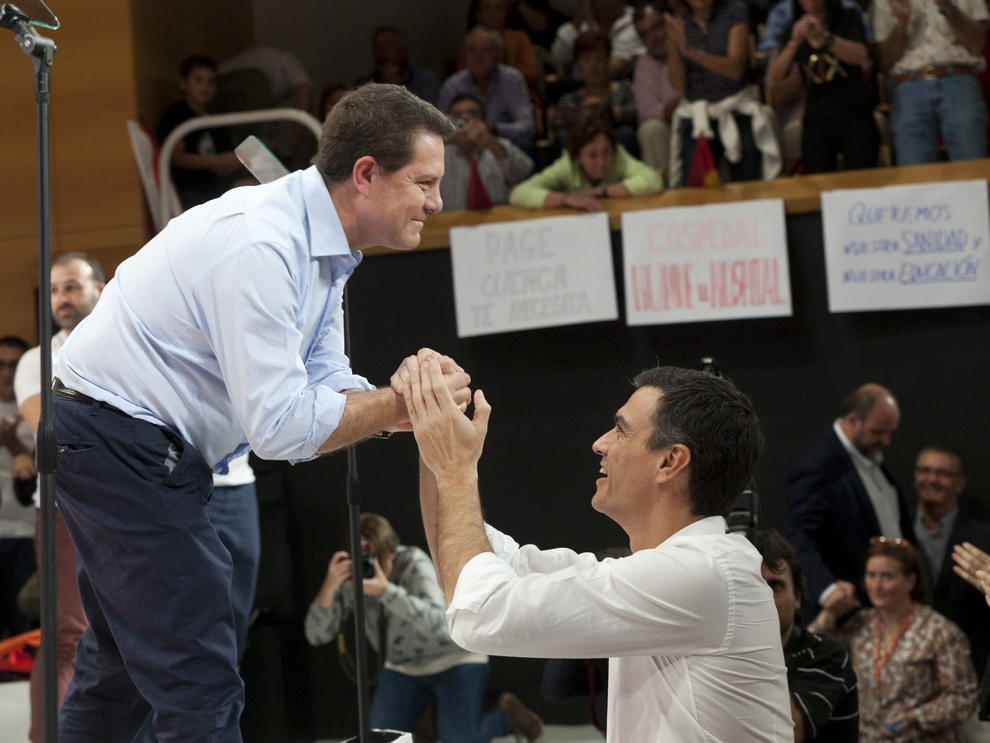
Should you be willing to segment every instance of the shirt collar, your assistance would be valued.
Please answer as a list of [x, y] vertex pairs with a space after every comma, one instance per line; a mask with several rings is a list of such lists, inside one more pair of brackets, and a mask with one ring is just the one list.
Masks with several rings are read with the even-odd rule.
[[301, 185], [306, 214], [311, 233], [311, 254], [316, 257], [353, 255], [357, 260], [361, 256], [360, 251], [351, 251], [338, 214], [324, 179], [315, 166], [311, 166], [302, 173]]
[[[938, 529], [937, 534], [947, 534], [951, 533], [958, 515], [959, 509], [958, 504], [953, 509], [942, 518], [938, 520]], [[920, 536], [930, 537], [932, 533], [928, 527], [928, 522], [923, 507], [919, 507], [916, 516], [915, 524], [916, 530]]]
[[868, 457], [857, 449], [848, 439], [845, 435], [840, 425], [840, 419], [836, 419], [833, 424], [833, 429], [840, 442], [852, 458], [854, 462], [867, 467], [876, 467], [882, 464], [883, 460], [883, 454], [879, 451], [872, 457]]

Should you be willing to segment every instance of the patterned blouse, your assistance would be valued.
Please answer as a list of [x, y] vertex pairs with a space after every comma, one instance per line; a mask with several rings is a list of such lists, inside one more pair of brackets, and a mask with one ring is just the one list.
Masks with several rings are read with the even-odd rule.
[[[860, 718], [860, 739], [863, 743], [923, 741], [927, 743], [963, 743], [966, 739], [963, 726], [976, 710], [978, 685], [971, 659], [968, 639], [956, 625], [929, 607], [918, 605], [906, 629], [885, 663], [878, 661], [877, 612], [872, 608], [859, 611], [835, 633], [849, 647], [859, 682]], [[889, 735], [882, 725], [905, 709], [914, 710], [921, 728], [912, 726], [896, 735]]]

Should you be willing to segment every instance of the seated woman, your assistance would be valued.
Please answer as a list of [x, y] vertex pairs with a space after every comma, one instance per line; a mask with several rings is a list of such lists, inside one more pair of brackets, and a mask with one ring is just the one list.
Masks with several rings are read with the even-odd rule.
[[829, 631], [848, 645], [859, 682], [860, 718], [860, 740], [866, 743], [874, 741], [924, 741], [928, 743], [957, 743], [966, 740], [963, 726], [977, 708], [977, 682], [966, 637], [956, 625], [930, 608], [919, 603], [922, 592], [920, 562], [907, 540], [879, 537], [872, 540], [866, 555], [865, 588], [873, 608], [862, 609], [836, 630], [838, 616], [831, 610], [823, 610], [809, 628], [813, 631]]
[[[436, 705], [437, 731], [442, 740], [481, 743], [513, 733], [535, 741], [542, 733], [542, 721], [509, 692], [499, 696], [497, 709], [482, 709], [489, 675], [488, 656], [470, 653], [456, 646], [450, 638], [445, 618], [445, 601], [430, 557], [418, 547], [401, 545], [392, 525], [379, 514], [365, 513], [359, 518], [363, 552], [368, 556], [363, 584], [367, 638], [386, 664], [376, 681], [369, 715], [371, 728], [412, 731], [431, 701]], [[310, 645], [317, 646], [332, 642], [354, 607], [354, 592], [349, 583], [353, 564], [346, 550], [332, 555], [324, 581], [305, 618], [305, 634]], [[379, 627], [386, 627], [380, 638]]]
[[639, 145], [636, 133], [638, 115], [633, 89], [629, 79], [611, 80], [609, 74], [609, 61], [611, 53], [611, 43], [606, 35], [599, 31], [589, 30], [578, 34], [574, 46], [574, 69], [583, 84], [577, 90], [563, 94], [554, 107], [553, 122], [555, 133], [562, 147], [567, 147], [567, 134], [579, 118], [592, 115], [611, 121], [615, 129], [617, 141], [635, 156], [639, 156]]
[[838, 169], [838, 154], [843, 154], [843, 169], [876, 167], [880, 137], [873, 115], [872, 94], [863, 72], [870, 64], [862, 15], [857, 8], [844, 6], [840, 0], [793, 0], [792, 23], [787, 42], [773, 50], [766, 81], [772, 90], [803, 87], [806, 92], [806, 102], [802, 122], [801, 157], [805, 173], [831, 172]]
[[568, 207], [590, 211], [603, 211], [602, 199], [613, 197], [644, 196], [659, 193], [663, 187], [662, 178], [654, 169], [631, 156], [622, 145], [617, 145], [614, 130], [609, 122], [596, 116], [579, 119], [569, 134], [566, 152], [551, 165], [516, 186], [509, 195], [509, 204], [534, 208], [549, 208]]

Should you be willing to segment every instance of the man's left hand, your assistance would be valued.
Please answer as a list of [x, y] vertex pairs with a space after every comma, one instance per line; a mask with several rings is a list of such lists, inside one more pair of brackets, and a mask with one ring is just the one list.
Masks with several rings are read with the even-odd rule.
[[445, 474], [475, 470], [484, 445], [491, 408], [480, 389], [474, 393], [474, 418], [467, 418], [448, 386], [439, 358], [431, 356], [416, 364], [418, 373], [412, 374], [408, 391], [404, 396], [420, 453], [427, 467], [440, 479]]

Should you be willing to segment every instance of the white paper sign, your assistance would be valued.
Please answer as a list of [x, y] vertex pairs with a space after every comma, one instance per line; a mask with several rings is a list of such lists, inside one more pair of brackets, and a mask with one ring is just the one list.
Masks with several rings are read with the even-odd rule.
[[608, 219], [605, 213], [575, 216], [553, 217], [472, 227], [460, 227], [451, 229], [451, 251], [458, 336], [462, 337], [614, 319], [618, 316]]
[[662, 209], [623, 213], [622, 230], [627, 322], [631, 325], [658, 324], [792, 315], [783, 201], [779, 200], [761, 200], [704, 206]]
[[974, 180], [834, 191], [822, 193], [822, 214], [830, 312], [990, 304], [990, 269], [986, 266], [990, 228], [988, 224], [988, 193], [986, 180]]

